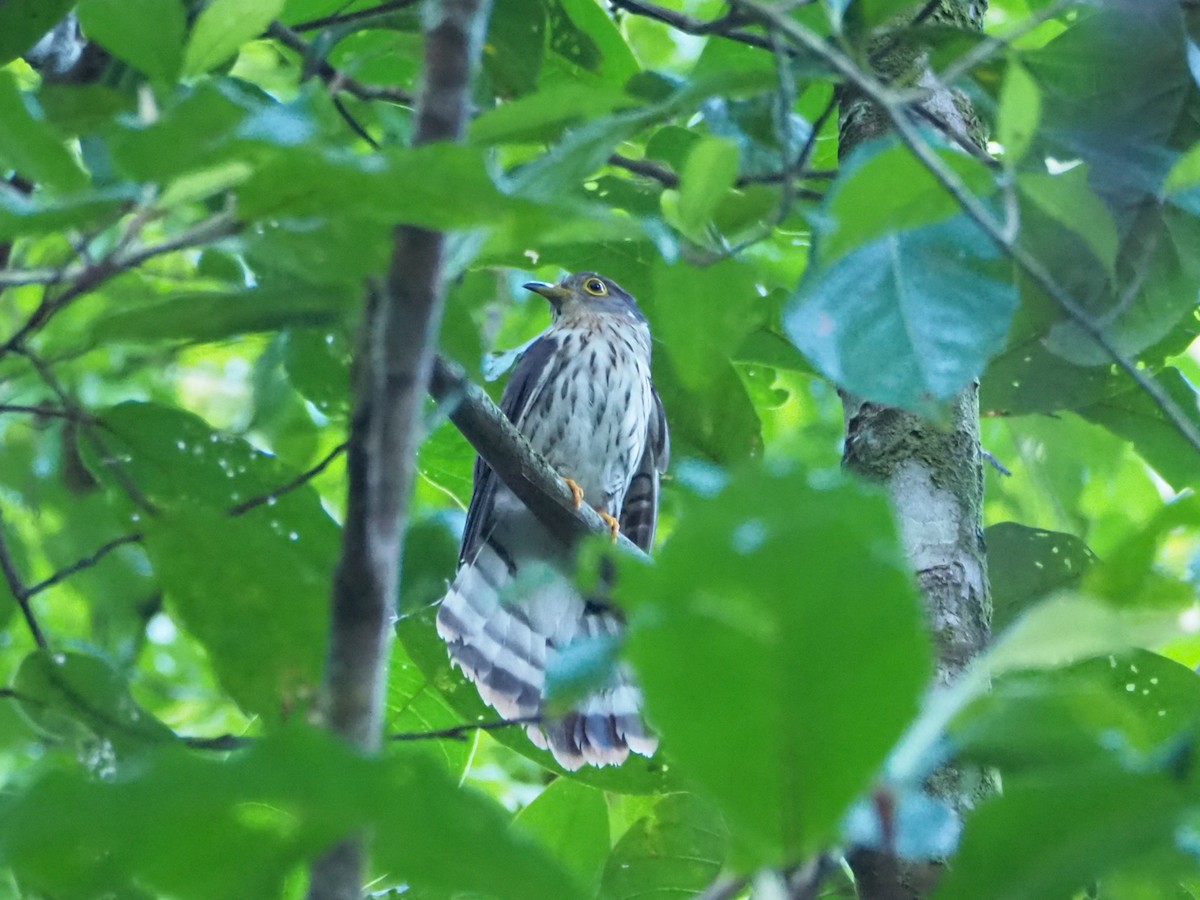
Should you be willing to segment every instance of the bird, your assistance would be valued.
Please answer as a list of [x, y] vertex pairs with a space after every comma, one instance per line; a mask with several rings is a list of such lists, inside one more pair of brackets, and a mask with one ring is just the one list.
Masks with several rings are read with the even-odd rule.
[[[624, 763], [631, 752], [652, 757], [659, 743], [642, 717], [643, 696], [627, 663], [617, 662], [607, 682], [564, 712], [549, 712], [546, 703], [546, 670], [574, 642], [595, 638], [618, 639], [625, 629], [622, 611], [601, 597], [584, 596], [567, 577], [539, 578], [530, 575], [546, 565], [569, 574], [573, 548], [571, 540], [550, 530], [503, 483], [480, 457], [477, 461], [456, 574], [440, 604], [435, 624], [452, 660], [477, 687], [482, 698], [507, 720], [524, 721], [528, 736], [567, 770]], [[618, 530], [647, 553], [652, 548], [658, 520], [660, 478], [669, 463], [670, 441], [664, 407], [651, 378], [651, 335], [648, 322], [634, 298], [615, 282], [593, 271], [569, 275], [557, 283], [529, 282], [523, 287], [547, 299], [553, 322], [522, 354], [502, 395], [500, 408], [570, 487], [577, 507], [585, 501], [593, 506], [617, 536]]]

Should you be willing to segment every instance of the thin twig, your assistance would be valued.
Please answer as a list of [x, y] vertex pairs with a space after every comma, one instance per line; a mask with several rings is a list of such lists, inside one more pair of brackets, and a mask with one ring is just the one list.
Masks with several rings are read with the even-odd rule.
[[705, 20], [685, 14], [641, 0], [611, 0], [613, 6], [631, 13], [656, 20], [687, 34], [695, 36], [707, 36], [714, 35], [762, 49], [771, 50], [769, 38], [762, 35], [741, 30], [738, 26], [744, 22], [740, 17], [728, 15], [716, 20]]
[[251, 498], [232, 507], [227, 512], [232, 516], [239, 516], [259, 506], [272, 503], [280, 497], [304, 485], [320, 474], [341, 455], [347, 450], [347, 443], [343, 442], [330, 451], [324, 458], [312, 467], [279, 487], [268, 492]]
[[44, 405], [32, 405], [0, 403], [0, 413], [22, 413], [47, 418], [61, 418], [76, 421], [87, 421], [96, 422], [96, 418], [85, 412]]
[[150, 515], [158, 514], [157, 506], [147, 498], [133, 479], [112, 455], [100, 433], [100, 422], [84, 413], [82, 406], [58, 379], [49, 363], [26, 347], [20, 346], [15, 350], [27, 359], [43, 381], [55, 394], [65, 408], [75, 412], [84, 437], [92, 447], [101, 462], [112, 474], [133, 503]]
[[237, 232], [241, 226], [226, 212], [206, 219], [178, 235], [158, 243], [129, 250], [112, 250], [96, 261], [55, 270], [0, 272], [0, 287], [10, 284], [67, 284], [62, 293], [52, 294], [48, 290], [26, 322], [0, 346], [0, 357], [19, 349], [55, 315], [75, 300], [117, 275], [135, 268], [155, 257], [193, 247], [207, 245]]
[[18, 604], [28, 627], [37, 645], [43, 649], [49, 649], [49, 643], [30, 605], [30, 592], [23, 580], [12, 557], [4, 531], [5, 525], [2, 511], [0, 511], [0, 565], [10, 590]]
[[[823, 169], [810, 170], [789, 166], [782, 171], [742, 175], [735, 180], [734, 187], [741, 188], [756, 185], [780, 184], [789, 178], [802, 181], [814, 180], [827, 181], [836, 178], [837, 170]], [[636, 159], [613, 153], [608, 160], [609, 164], [627, 171], [650, 178], [658, 182], [668, 189], [678, 189], [680, 182], [679, 175], [666, 165], [649, 159]], [[816, 192], [800, 190], [796, 195], [808, 199], [822, 199], [823, 195]]]
[[93, 553], [57, 571], [46, 579], [31, 586], [27, 590], [27, 596], [31, 597], [60, 583], [73, 575], [96, 565], [111, 553], [120, 547], [142, 541], [144, 537], [141, 533], [131, 533], [111, 540], [103, 545]]
[[515, 726], [540, 725], [543, 718], [539, 715], [509, 719], [463, 724], [433, 731], [393, 733], [386, 739], [390, 742], [405, 742], [446, 739], [461, 740], [475, 732], [489, 732], [502, 730]]
[[331, 26], [341, 25], [372, 18], [380, 16], [416, 5], [420, 0], [391, 0], [373, 7], [349, 13], [339, 13], [309, 20], [290, 26], [295, 32], [302, 32], [315, 30]]
[[415, 101], [413, 95], [408, 91], [394, 87], [365, 84], [337, 69], [323, 58], [314, 60], [312, 45], [295, 31], [278, 21], [274, 21], [268, 28], [267, 35], [283, 44], [309, 61], [315, 62], [315, 73], [329, 88], [331, 92], [345, 92], [365, 101], [383, 100], [411, 107]]

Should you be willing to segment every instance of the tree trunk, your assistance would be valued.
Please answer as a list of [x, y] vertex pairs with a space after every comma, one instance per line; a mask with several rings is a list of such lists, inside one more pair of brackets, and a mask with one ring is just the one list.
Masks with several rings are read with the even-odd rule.
[[[937, 654], [936, 684], [943, 686], [955, 680], [989, 641], [991, 606], [982, 529], [983, 475], [979, 428], [978, 385], [970, 385], [953, 400], [948, 422], [943, 428], [909, 412], [844, 394], [845, 430], [844, 462], [849, 468], [884, 486], [890, 495], [905, 546], [925, 599]], [[923, 107], [926, 118], [982, 147], [985, 142], [965, 96], [934, 81], [924, 52], [884, 39], [873, 58], [878, 71], [891, 84], [921, 85], [932, 91]], [[941, 868], [937, 863], [910, 863], [885, 850], [858, 848], [849, 855], [864, 900], [915, 900], [931, 892]], [[886, 134], [888, 118], [866, 98], [847, 88], [841, 103], [839, 155], [844, 158], [863, 142]], [[950, 765], [936, 772], [927, 785], [932, 794], [962, 814], [991, 791], [991, 781], [981, 773]], [[982, 5], [966, 0], [942, 0], [941, 5], [921, 8], [916, 17], [952, 22], [965, 27], [981, 27]]]

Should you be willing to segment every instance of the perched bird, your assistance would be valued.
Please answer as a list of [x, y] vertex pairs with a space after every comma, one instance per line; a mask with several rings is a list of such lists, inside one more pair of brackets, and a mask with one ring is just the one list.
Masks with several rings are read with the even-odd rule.
[[[483, 699], [507, 719], [544, 718], [526, 727], [531, 739], [569, 769], [623, 763], [630, 750], [649, 757], [658, 745], [641, 718], [642, 695], [626, 665], [619, 663], [609, 682], [564, 714], [549, 719], [544, 708], [546, 667], [573, 641], [619, 634], [624, 626], [620, 611], [595, 598], [586, 598], [566, 579], [518, 578], [547, 564], [568, 572], [573, 548], [564, 536], [551, 532], [478, 458], [456, 577], [443, 599], [437, 617], [438, 632], [447, 643], [451, 659], [476, 684]], [[669, 453], [668, 423], [651, 378], [651, 339], [648, 323], [633, 297], [612, 281], [592, 272], [568, 276], [556, 285], [534, 282], [524, 286], [550, 301], [553, 324], [524, 352], [503, 394], [500, 408], [567, 481], [578, 505], [585, 501], [642, 549], [650, 550], [657, 523], [660, 474], [666, 469]]]

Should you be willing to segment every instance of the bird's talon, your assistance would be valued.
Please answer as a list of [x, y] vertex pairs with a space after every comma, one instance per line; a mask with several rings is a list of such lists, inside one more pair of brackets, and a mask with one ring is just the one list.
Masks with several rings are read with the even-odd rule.
[[566, 484], [572, 493], [574, 505], [577, 510], [581, 507], [585, 493], [582, 487], [571, 478], [564, 478]]
[[612, 542], [616, 544], [620, 531], [620, 524], [618, 519], [603, 511], [597, 510], [599, 515], [609, 527]]

